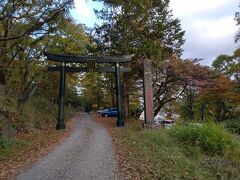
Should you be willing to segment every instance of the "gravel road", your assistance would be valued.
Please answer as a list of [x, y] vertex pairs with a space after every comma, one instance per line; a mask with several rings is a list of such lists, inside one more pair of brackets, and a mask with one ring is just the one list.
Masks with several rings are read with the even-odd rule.
[[18, 180], [75, 180], [114, 180], [121, 179], [118, 173], [117, 164], [114, 155], [111, 139], [107, 132], [105, 128], [99, 124], [91, 120], [90, 115], [82, 113], [77, 120], [76, 125], [76, 129], [73, 134], [46, 156], [42, 158], [39, 162], [34, 165], [29, 169], [23, 172], [15, 178]]

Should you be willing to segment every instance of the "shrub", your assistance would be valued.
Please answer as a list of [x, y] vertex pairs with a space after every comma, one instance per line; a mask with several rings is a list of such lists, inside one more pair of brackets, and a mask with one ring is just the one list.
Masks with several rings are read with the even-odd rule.
[[230, 147], [234, 147], [236, 143], [235, 143], [233, 138], [231, 134], [227, 132], [224, 128], [214, 123], [206, 123], [201, 127], [197, 127], [193, 125], [179, 127], [173, 130], [172, 134], [175, 138], [181, 142], [188, 143], [195, 146], [199, 146], [202, 150], [209, 153], [218, 154], [222, 154], [226, 149]]

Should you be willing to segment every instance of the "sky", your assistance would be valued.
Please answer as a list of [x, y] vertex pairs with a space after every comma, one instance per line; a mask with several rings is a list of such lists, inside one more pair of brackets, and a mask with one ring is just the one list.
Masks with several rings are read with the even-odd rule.
[[[170, 0], [170, 9], [172, 9], [174, 17], [181, 19], [181, 24], [182, 28], [185, 32], [185, 37], [186, 41], [183, 47], [184, 51], [182, 57], [183, 59], [190, 58], [202, 58], [201, 64], [206, 65], [211, 65], [212, 61], [220, 54], [227, 54], [231, 55], [235, 49], [240, 47], [240, 43], [234, 43], [234, 36], [236, 33], [238, 28], [234, 19], [235, 12], [239, 10], [240, 0]], [[73, 17], [79, 22], [84, 24], [89, 27], [93, 27], [95, 23], [99, 23], [99, 20], [95, 16], [93, 8], [97, 9], [101, 9], [102, 5], [99, 3], [93, 2], [90, 0], [75, 0], [75, 8], [72, 12]]]

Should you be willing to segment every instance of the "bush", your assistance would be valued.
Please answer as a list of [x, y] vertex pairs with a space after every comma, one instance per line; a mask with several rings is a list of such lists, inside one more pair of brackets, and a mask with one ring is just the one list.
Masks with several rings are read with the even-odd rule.
[[234, 147], [236, 143], [235, 143], [233, 138], [231, 134], [227, 132], [224, 128], [214, 123], [206, 123], [201, 127], [197, 127], [193, 125], [180, 127], [173, 130], [172, 134], [175, 138], [181, 142], [187, 143], [191, 144], [195, 146], [199, 146], [203, 151], [210, 153], [216, 154], [220, 154], [224, 153], [225, 150], [230, 147]]
[[225, 126], [230, 132], [240, 134], [240, 119], [235, 119], [237, 120], [230, 120], [225, 122]]

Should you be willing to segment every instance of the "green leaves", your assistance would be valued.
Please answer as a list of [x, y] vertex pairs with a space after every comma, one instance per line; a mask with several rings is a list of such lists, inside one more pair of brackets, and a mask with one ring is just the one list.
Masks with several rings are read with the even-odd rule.
[[[113, 48], [111, 52], [120, 54], [133, 53], [137, 56], [135, 57], [158, 59], [162, 59], [161, 55], [167, 52], [167, 56], [169, 56], [169, 52], [178, 54], [179, 56], [181, 53], [181, 46], [184, 42], [183, 37], [184, 33], [181, 29], [179, 20], [173, 18], [172, 14], [168, 7], [169, 1], [144, 0], [144, 1], [135, 0], [133, 1], [123, 2], [120, 4], [117, 2], [103, 1], [109, 6], [105, 6], [105, 10], [99, 13], [99, 17], [105, 20], [103, 25], [95, 30], [101, 29], [101, 34], [98, 38], [103, 38], [101, 45], [103, 48]], [[111, 26], [107, 26], [108, 23]], [[111, 46], [108, 44], [111, 43]]]
[[47, 36], [46, 38], [49, 43], [47, 50], [51, 52], [64, 54], [84, 55], [88, 53], [88, 51], [87, 46], [91, 44], [90, 43], [89, 36], [87, 36], [85, 27], [83, 25], [75, 23], [73, 20], [69, 19], [63, 19], [59, 25], [59, 26], [55, 33]]
[[[110, 83], [112, 82], [107, 80], [109, 79], [100, 74], [95, 72], [91, 72], [93, 73], [88, 73], [82, 78], [80, 82], [81, 90], [81, 95], [82, 97], [85, 101], [85, 103], [91, 106], [94, 106], [94, 108], [98, 109], [101, 107], [106, 106], [110, 106], [111, 102], [111, 98], [115, 98], [114, 97], [110, 97], [115, 95], [114, 93], [112, 94], [111, 90], [111, 86], [108, 90], [108, 83]], [[114, 105], [116, 104], [111, 104]]]
[[226, 54], [220, 55], [213, 61], [212, 66], [218, 71], [224, 74], [229, 77], [231, 77], [233, 75], [237, 78], [239, 76], [240, 70], [239, 72], [240, 58], [240, 49], [236, 49], [233, 53], [233, 55], [224, 55]]

